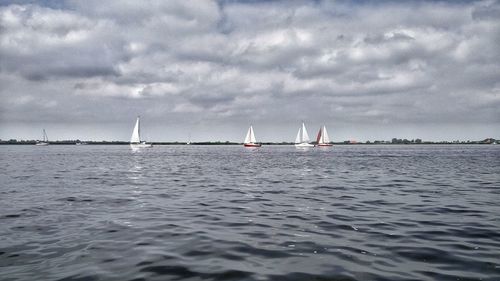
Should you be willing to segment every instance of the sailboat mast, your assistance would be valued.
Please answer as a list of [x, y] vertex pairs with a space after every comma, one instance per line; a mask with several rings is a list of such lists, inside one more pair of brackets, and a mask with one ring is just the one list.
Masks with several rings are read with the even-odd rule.
[[254, 132], [253, 127], [254, 126], [250, 126], [250, 141], [251, 143], [255, 143], [256, 141]]
[[305, 129], [305, 125], [303, 122], [302, 127], [302, 138], [301, 142], [308, 142], [310, 141], [306, 128]]
[[305, 126], [303, 122], [302, 125], [301, 130], [301, 134], [300, 141], [301, 143], [304, 142], [304, 128]]
[[247, 131], [247, 133], [245, 137], [244, 143], [250, 143], [251, 135], [251, 126]]
[[139, 144], [141, 142], [140, 133], [140, 117], [139, 115], [137, 119], [138, 130]]

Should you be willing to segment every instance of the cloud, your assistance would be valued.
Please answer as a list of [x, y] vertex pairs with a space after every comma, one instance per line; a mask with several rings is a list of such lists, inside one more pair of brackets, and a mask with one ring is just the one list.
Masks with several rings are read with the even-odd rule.
[[91, 77], [111, 75], [116, 75], [115, 64], [126, 56], [119, 43], [109, 39], [108, 31], [113, 29], [112, 24], [105, 20], [94, 22], [87, 18], [70, 11], [63, 11], [30, 5], [26, 6], [14, 6], [3, 7], [0, 12], [0, 22], [3, 32], [0, 43], [0, 50], [3, 59], [1, 65], [2, 70], [11, 73], [16, 73], [30, 80], [41, 80], [53, 77], [59, 78], [70, 77]]
[[[102, 124], [102, 120], [122, 122], [139, 113], [156, 125], [167, 119], [190, 127], [200, 123], [230, 128], [257, 121], [268, 127], [292, 128], [301, 119], [330, 124], [341, 131], [355, 124], [370, 124], [371, 128], [354, 134], [366, 136], [375, 131], [385, 131], [388, 137], [393, 133], [390, 128], [410, 126], [416, 130], [428, 126], [485, 126], [484, 131], [499, 128], [500, 112], [500, 48], [500, 4], [496, 1], [455, 2], [429, 1], [403, 3], [392, 1], [375, 2], [327, 1], [150, 1], [145, 3], [134, 1], [67, 1], [54, 5], [13, 3], [0, 5], [0, 96], [4, 101], [0, 106], [2, 123], [57, 123], [84, 122]], [[271, 138], [278, 139], [280, 133], [275, 130]]]

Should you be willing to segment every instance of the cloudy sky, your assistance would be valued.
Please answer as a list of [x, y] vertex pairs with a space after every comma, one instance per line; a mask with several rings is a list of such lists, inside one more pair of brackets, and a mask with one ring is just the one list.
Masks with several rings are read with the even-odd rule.
[[305, 121], [312, 136], [325, 123], [334, 141], [350, 139], [365, 140], [420, 137], [427, 140], [500, 138], [500, 2], [496, 1], [145, 1], [4, 1], [0, 1], [0, 138], [40, 139], [42, 127], [46, 129], [50, 139], [128, 140], [137, 114], [142, 116], [142, 133], [150, 141], [185, 141], [190, 133], [193, 140], [223, 140], [242, 141], [249, 125], [253, 123], [258, 141], [293, 141], [301, 120]]

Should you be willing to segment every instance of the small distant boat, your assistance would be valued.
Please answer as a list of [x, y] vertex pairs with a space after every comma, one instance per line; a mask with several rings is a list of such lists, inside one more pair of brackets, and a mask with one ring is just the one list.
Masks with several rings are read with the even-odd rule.
[[314, 145], [309, 143], [310, 141], [306, 128], [304, 123], [302, 123], [302, 125], [299, 129], [296, 138], [295, 143], [295, 147], [298, 148], [305, 148], [314, 147]]
[[75, 145], [86, 145], [89, 143], [83, 142], [78, 141], [78, 142], [75, 143]]
[[186, 142], [186, 145], [191, 145], [192, 144], [191, 141], [191, 134], [189, 134], [188, 138], [188, 142]]
[[43, 140], [41, 141], [37, 141], [35, 145], [40, 146], [45, 146], [49, 145], [49, 142], [45, 129], [43, 129]]
[[130, 147], [134, 149], [139, 148], [148, 148], [152, 147], [152, 144], [149, 144], [144, 141], [141, 141], [140, 134], [140, 116], [138, 116], [136, 122], [135, 127], [134, 127], [130, 142]]
[[244, 142], [244, 147], [261, 147], [261, 145], [262, 144], [256, 143], [256, 137], [255, 139], [254, 131], [252, 126], [250, 126], [247, 132]]
[[326, 126], [324, 126], [320, 128], [320, 129], [317, 136], [317, 145], [320, 147], [328, 147], [333, 145], [330, 142], [330, 141], [326, 128]]

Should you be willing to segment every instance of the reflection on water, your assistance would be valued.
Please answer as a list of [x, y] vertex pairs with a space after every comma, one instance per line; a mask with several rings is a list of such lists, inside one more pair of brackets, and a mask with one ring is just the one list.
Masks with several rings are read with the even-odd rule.
[[500, 229], [499, 184], [500, 148], [496, 146], [341, 146], [324, 149], [297, 150], [292, 146], [267, 146], [251, 150], [236, 146], [160, 146], [134, 152], [127, 146], [89, 146], [0, 146], [1, 181], [0, 194], [0, 264], [2, 279], [13, 280], [142, 280], [500, 280]]

